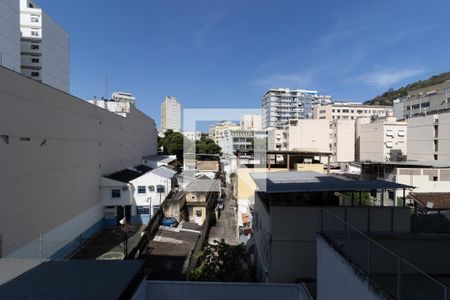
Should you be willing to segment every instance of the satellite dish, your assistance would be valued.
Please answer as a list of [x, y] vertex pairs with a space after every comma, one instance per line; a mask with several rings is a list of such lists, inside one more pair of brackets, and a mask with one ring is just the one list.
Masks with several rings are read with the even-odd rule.
[[122, 225], [126, 225], [127, 223], [126, 218], [125, 217], [118, 222]]

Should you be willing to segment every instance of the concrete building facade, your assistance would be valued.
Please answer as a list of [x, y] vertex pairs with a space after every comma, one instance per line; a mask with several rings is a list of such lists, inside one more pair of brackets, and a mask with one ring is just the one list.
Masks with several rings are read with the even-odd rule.
[[103, 206], [101, 202], [101, 176], [132, 165], [141, 164], [143, 156], [157, 154], [157, 133], [154, 120], [132, 106], [126, 118], [110, 112], [7, 69], [0, 67], [0, 91], [2, 106], [0, 113], [0, 181], [1, 198], [0, 225], [3, 241], [3, 255], [18, 257], [58, 257], [57, 252], [71, 245], [72, 241], [84, 233], [93, 233], [103, 225]]
[[360, 117], [385, 117], [393, 115], [393, 108], [390, 106], [384, 106], [364, 105], [360, 103], [354, 102], [335, 102], [328, 104], [315, 106], [313, 110], [313, 119], [325, 119], [332, 120], [336, 119], [347, 120], [352, 120], [356, 119]]
[[239, 130], [242, 128], [241, 127], [233, 122], [227, 121], [223, 121], [218, 123], [217, 123], [210, 126], [208, 132], [208, 137], [212, 140], [218, 145], [223, 142], [221, 141], [225, 136], [225, 131], [230, 130]]
[[202, 132], [198, 131], [183, 131], [182, 134], [188, 139], [192, 141], [199, 141], [201, 140]]
[[69, 35], [50, 17], [32, 1], [28, 0], [20, 0], [20, 20], [21, 42], [21, 72], [25, 75], [31, 78], [42, 82], [68, 93], [70, 89], [69, 68]]
[[331, 122], [331, 134], [332, 140], [331, 145], [332, 159], [332, 163], [351, 162], [355, 160], [355, 120], [340, 120], [338, 119]]
[[318, 120], [310, 119], [308, 120], [290, 120], [287, 130], [287, 136], [288, 150], [305, 151], [328, 152], [330, 151], [330, 124], [329, 120]]
[[367, 160], [383, 162], [386, 161], [394, 161], [402, 159], [403, 156], [407, 154], [407, 122], [395, 121], [395, 117], [389, 117], [384, 119], [378, 119], [371, 123], [362, 124], [359, 129], [359, 159], [362, 161]]
[[319, 95], [317, 91], [303, 90], [292, 90], [285, 88], [280, 88], [276, 89], [269, 89], [264, 95], [262, 99], [262, 121], [264, 129], [272, 127], [282, 129], [284, 125], [288, 124], [288, 121], [292, 119], [308, 119], [313, 117], [313, 107], [320, 104], [331, 103], [331, 96], [327, 96]]
[[181, 102], [177, 101], [176, 97], [166, 96], [164, 100], [161, 105], [161, 129], [166, 130], [170, 129], [176, 131], [181, 131]]
[[241, 129], [246, 130], [262, 130], [262, 116], [260, 115], [243, 115], [240, 120], [240, 125]]
[[20, 53], [20, 25], [20, 6], [18, 0], [2, 0], [0, 3], [0, 65], [20, 73], [20, 64], [21, 60]]
[[443, 83], [412, 91], [409, 91], [407, 96], [394, 101], [394, 110], [398, 119], [406, 119], [411, 117], [424, 115], [435, 112], [450, 110], [450, 80]]
[[408, 152], [408, 160], [442, 161], [446, 162], [450, 162], [450, 112], [446, 113], [409, 118], [408, 121], [408, 138], [407, 143], [409, 151]]

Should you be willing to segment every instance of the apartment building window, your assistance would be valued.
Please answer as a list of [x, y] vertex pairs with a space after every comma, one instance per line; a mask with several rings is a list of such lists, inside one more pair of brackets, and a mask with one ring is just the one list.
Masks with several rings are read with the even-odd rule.
[[418, 104], [414, 104], [416, 105], [412, 105], [412, 109], [419, 109], [420, 107], [420, 105]]
[[438, 159], [438, 155], [436, 153], [434, 156], [434, 160], [437, 161]]
[[39, 59], [37, 58], [32, 58], [31, 61], [33, 63], [39, 63]]
[[363, 110], [357, 110], [358, 115], [359, 114], [362, 114], [363, 112]]
[[146, 192], [146, 187], [144, 186], [138, 186], [138, 190], [137, 188], [138, 194], [145, 194]]
[[111, 191], [111, 198], [119, 198], [121, 197], [121, 193], [120, 189], [114, 189], [112, 190]]
[[434, 151], [437, 152], [438, 152], [438, 140], [434, 140]]
[[422, 106], [420, 107], [425, 108], [430, 106], [430, 102], [425, 102], [420, 105]]
[[38, 23], [39, 22], [39, 18], [35, 17], [31, 17], [31, 22], [34, 23]]
[[39, 77], [39, 74], [41, 73], [37, 72], [31, 72], [31, 76], [34, 77]]
[[447, 104], [450, 104], [450, 98], [447, 98]]
[[343, 109], [342, 112], [345, 113], [349, 113], [349, 110], [347, 109]]
[[142, 215], [149, 215], [150, 210], [149, 207], [143, 206], [137, 206], [137, 214]]
[[30, 48], [33, 50], [38, 50], [39, 49], [39, 45], [35, 44], [31, 44]]
[[31, 31], [31, 36], [39, 37], [39, 32], [37, 31]]

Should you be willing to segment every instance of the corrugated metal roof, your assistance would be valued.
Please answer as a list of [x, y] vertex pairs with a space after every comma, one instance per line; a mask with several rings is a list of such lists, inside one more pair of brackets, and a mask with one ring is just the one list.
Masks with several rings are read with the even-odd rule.
[[170, 179], [175, 176], [176, 173], [177, 172], [169, 168], [164, 166], [161, 166], [151, 171], [151, 173], [160, 176], [164, 178]]
[[259, 190], [268, 193], [312, 192], [331, 191], [348, 191], [394, 189], [410, 189], [415, 187], [381, 180], [355, 180], [348, 178], [322, 174], [315, 172], [304, 172], [288, 171], [286, 172], [254, 173], [251, 175]]
[[185, 189], [185, 191], [190, 192], [208, 192], [212, 191], [216, 192], [220, 192], [221, 188], [220, 180], [215, 179], [203, 178], [199, 178], [190, 183]]
[[124, 292], [143, 266], [143, 261], [112, 261], [78, 260], [45, 261], [21, 259], [0, 259], [0, 278], [7, 279], [0, 287], [0, 298], [17, 299], [31, 298], [38, 299], [118, 299]]

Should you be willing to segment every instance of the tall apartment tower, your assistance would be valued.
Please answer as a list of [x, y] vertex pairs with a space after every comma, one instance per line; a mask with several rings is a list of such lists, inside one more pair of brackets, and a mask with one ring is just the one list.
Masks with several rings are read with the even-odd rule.
[[16, 0], [1, 0], [0, 3], [0, 65], [17, 72], [20, 72], [20, 32], [19, 23], [20, 25], [20, 11], [19, 2]]
[[161, 105], [161, 129], [166, 130], [170, 129], [176, 131], [181, 131], [181, 102], [177, 101], [176, 97], [166, 96], [164, 100]]
[[69, 36], [63, 29], [34, 3], [30, 0], [20, 0], [20, 28], [21, 34], [20, 49], [21, 73], [31, 78], [49, 85], [65, 92], [69, 92], [69, 87], [70, 83], [69, 76]]
[[290, 90], [286, 88], [279, 88], [277, 89], [269, 89], [264, 95], [262, 99], [262, 122], [264, 128], [276, 128], [281, 129], [292, 119], [309, 119], [313, 117], [313, 106], [332, 102], [331, 96], [325, 96], [319, 95], [317, 91], [301, 90]]

